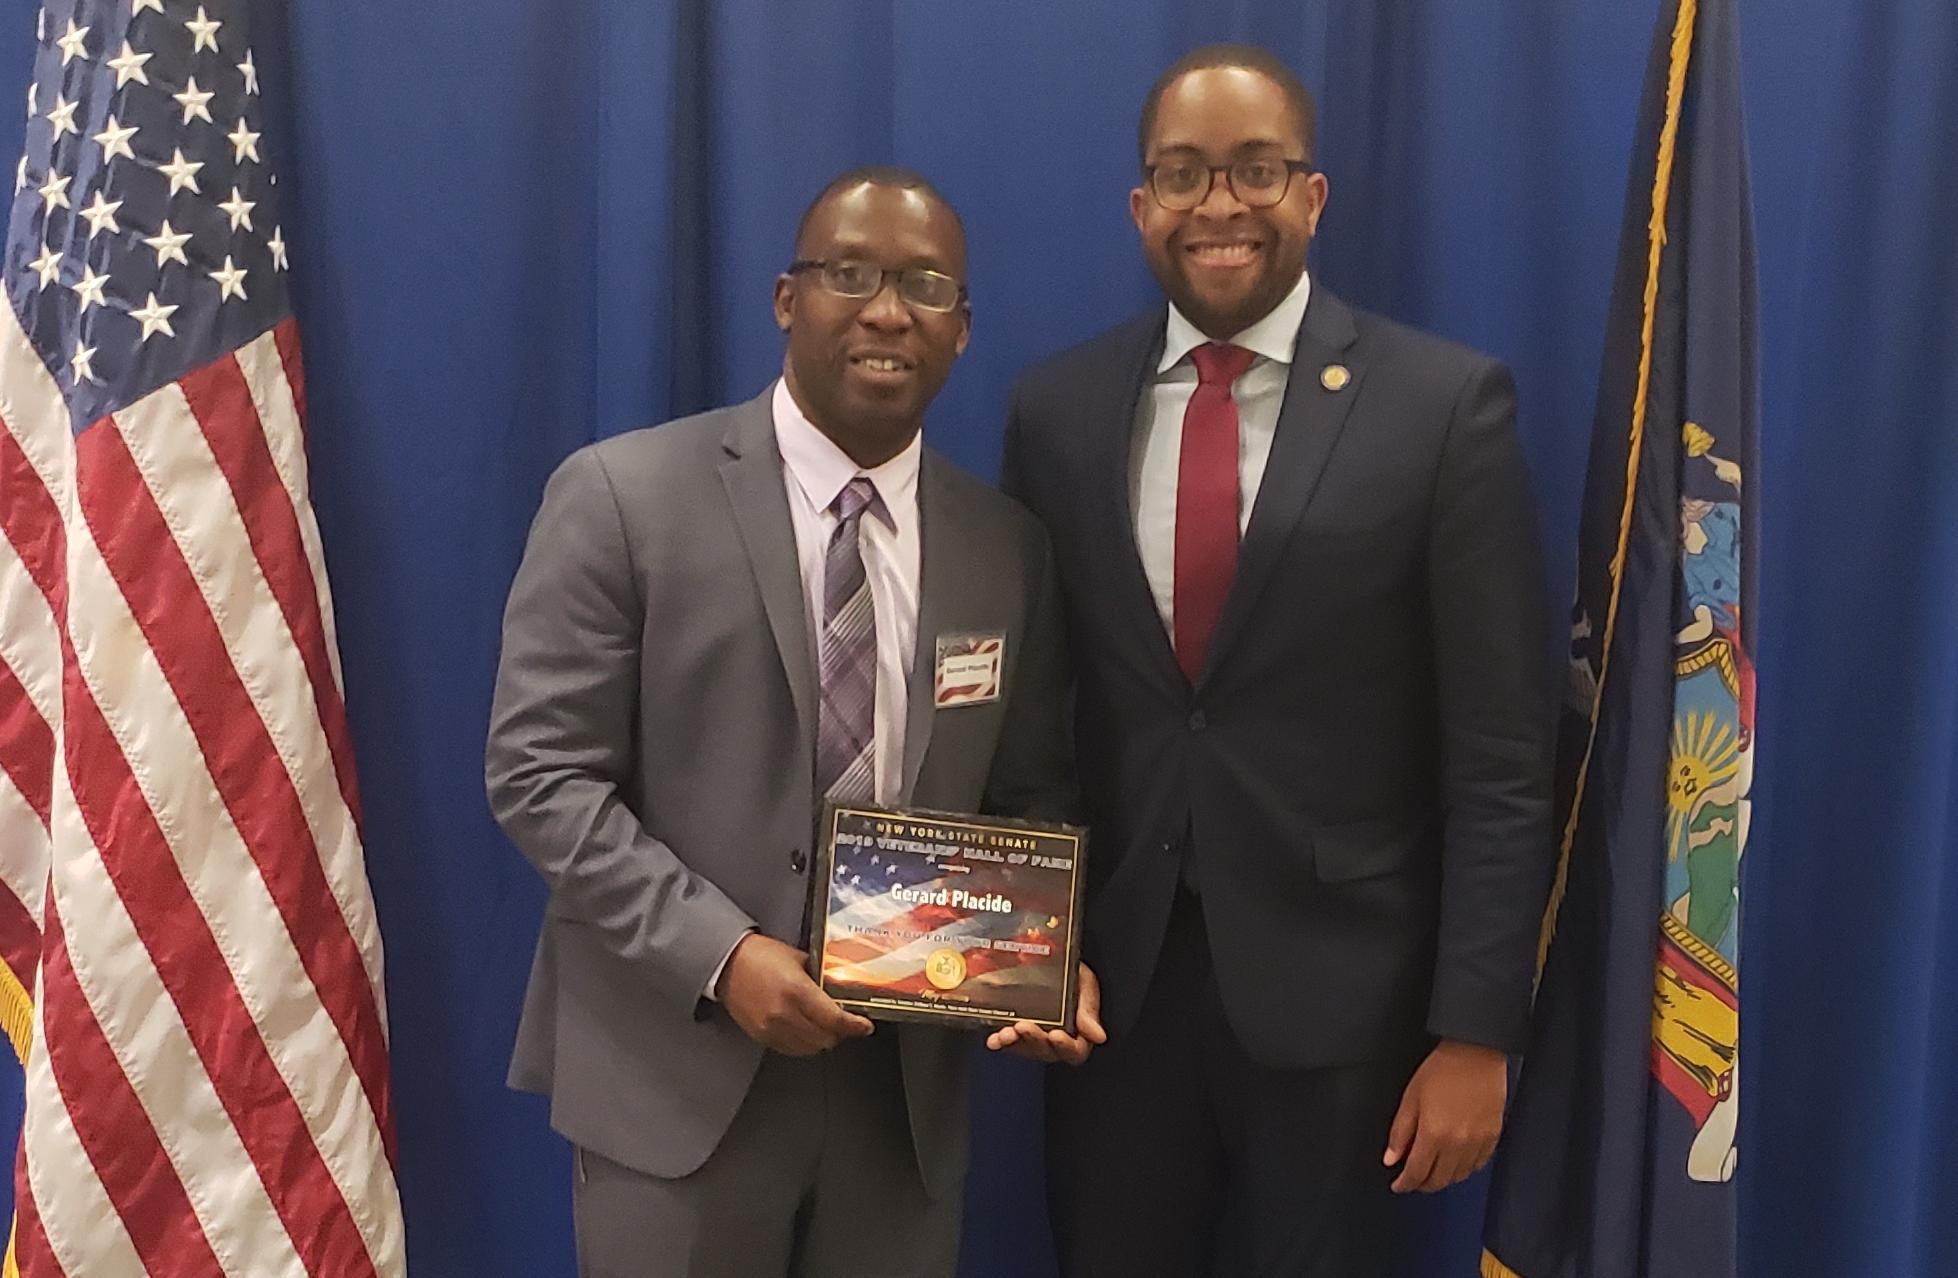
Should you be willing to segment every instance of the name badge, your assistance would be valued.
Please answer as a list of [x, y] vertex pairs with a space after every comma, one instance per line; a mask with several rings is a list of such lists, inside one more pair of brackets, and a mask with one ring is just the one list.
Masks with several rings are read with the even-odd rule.
[[1005, 633], [981, 634], [940, 635], [936, 640], [936, 658], [934, 684], [934, 709], [943, 709], [997, 701], [1000, 695]]

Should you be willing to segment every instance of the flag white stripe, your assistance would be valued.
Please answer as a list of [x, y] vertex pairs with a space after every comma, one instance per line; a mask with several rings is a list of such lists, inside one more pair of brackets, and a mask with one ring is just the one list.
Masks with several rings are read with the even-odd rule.
[[63, 853], [51, 882], [62, 919], [86, 923], [87, 946], [76, 946], [77, 930], [68, 931], [69, 957], [79, 986], [182, 1183], [205, 1234], [228, 1274], [244, 1278], [305, 1278], [305, 1270], [193, 1046], [174, 1001], [156, 971], [82, 819], [63, 769], [56, 772], [54, 818]]
[[26, 1069], [24, 1130], [33, 1134], [25, 1144], [28, 1177], [40, 1221], [50, 1248], [69, 1278], [144, 1278], [144, 1269], [125, 1228], [82, 1145], [53, 1076], [52, 1063], [46, 1051], [40, 988], [35, 990], [34, 1045]]
[[53, 378], [32, 348], [11, 307], [1, 307], [6, 313], [0, 324], [0, 415], [65, 518], [72, 514], [70, 502], [74, 452], [69, 415]]
[[[55, 616], [10, 540], [0, 535], [0, 659], [19, 682], [43, 722], [51, 726], [59, 720], [60, 658]], [[37, 925], [40, 921], [50, 848], [41, 818], [5, 771], [0, 769], [0, 882], [19, 899]]]
[[297, 514], [308, 567], [315, 590], [330, 663], [337, 688], [344, 693], [335, 622], [318, 523], [310, 501], [310, 479], [302, 426], [273, 333], [269, 332], [235, 352], [262, 425], [275, 464]]
[[[5, 770], [0, 770], [0, 882], [18, 898], [38, 927], [41, 921], [50, 845], [48, 833], [39, 816]], [[32, 974], [17, 974], [30, 978]]]
[[[222, 953], [235, 984], [351, 1211], [380, 1273], [389, 1273], [388, 1258], [402, 1255], [397, 1195], [378, 1125], [340, 1035], [304, 968], [271, 895], [210, 776], [190, 725], [85, 525], [78, 522], [70, 531], [71, 633], [79, 664], [190, 889]], [[98, 644], [111, 643], [121, 656], [103, 659]], [[106, 948], [91, 926], [89, 949]], [[94, 623], [86, 636], [77, 621], [84, 616]], [[146, 956], [133, 932], [127, 941]]]
[[12, 542], [0, 535], [0, 657], [18, 678], [43, 721], [51, 725], [59, 718], [60, 692], [60, 657], [55, 617], [38, 585], [28, 573]]
[[115, 424], [177, 544], [221, 634], [227, 652], [295, 788], [330, 889], [360, 951], [370, 989], [381, 986], [382, 956], [378, 925], [366, 884], [364, 861], [355, 824], [342, 795], [330, 749], [300, 651], [256, 558], [239, 550], [250, 545], [243, 516], [181, 389], [174, 382], [115, 415]]

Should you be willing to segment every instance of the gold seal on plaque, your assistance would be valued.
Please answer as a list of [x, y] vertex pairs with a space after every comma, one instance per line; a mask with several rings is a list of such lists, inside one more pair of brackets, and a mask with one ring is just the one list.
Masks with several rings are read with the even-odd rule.
[[965, 981], [967, 970], [966, 962], [960, 952], [949, 947], [936, 950], [926, 960], [924, 971], [929, 982], [937, 989], [948, 991], [956, 988]]

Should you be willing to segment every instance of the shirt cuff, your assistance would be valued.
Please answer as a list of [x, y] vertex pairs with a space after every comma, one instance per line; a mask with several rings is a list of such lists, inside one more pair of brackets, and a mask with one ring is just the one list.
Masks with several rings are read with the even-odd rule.
[[713, 970], [702, 993], [704, 999], [711, 1002], [718, 1002], [717, 989], [720, 979], [733, 955], [734, 951], [747, 936], [753, 934], [755, 929], [750, 929], [741, 934]]

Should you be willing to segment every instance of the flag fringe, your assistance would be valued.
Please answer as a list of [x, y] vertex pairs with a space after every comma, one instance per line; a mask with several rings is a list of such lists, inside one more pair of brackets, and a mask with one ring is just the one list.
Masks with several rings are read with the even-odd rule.
[[[33, 1009], [32, 999], [8, 963], [0, 960], [0, 1024], [20, 1062], [25, 1067], [32, 1041]], [[0, 1278], [20, 1278], [16, 1247], [17, 1211], [10, 1222], [4, 1260], [0, 1262]]]
[[1506, 1265], [1491, 1252], [1485, 1249], [1482, 1254], [1479, 1270], [1480, 1278], [1523, 1278], [1520, 1274]]
[[20, 1062], [25, 1067], [31, 1046], [33, 1031], [33, 1002], [24, 985], [6, 962], [0, 960], [0, 1025]]
[[[1581, 813], [1610, 664], [1646, 427], [1659, 281], [1677, 138], [1697, 11], [1697, 0], [1681, 0], [1671, 42], [1666, 110], [1658, 145], [1648, 237], [1648, 267], [1644, 291], [1639, 372], [1630, 428], [1625, 488], [1616, 547], [1611, 563], [1611, 583], [1598, 673], [1589, 718], [1589, 733], [1576, 776], [1573, 797], [1561, 838], [1554, 884], [1541, 926], [1537, 971], [1540, 980], [1567, 887], [1569, 862]], [[1504, 1278], [1505, 1269], [1494, 1276]]]

